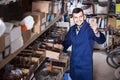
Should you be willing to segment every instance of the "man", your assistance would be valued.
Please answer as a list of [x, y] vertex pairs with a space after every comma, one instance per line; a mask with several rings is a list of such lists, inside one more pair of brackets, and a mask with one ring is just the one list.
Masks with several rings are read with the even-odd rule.
[[94, 41], [95, 41], [100, 44], [104, 43], [106, 39], [105, 38], [104, 33], [103, 35], [100, 31], [99, 32], [97, 28], [98, 26], [96, 25], [98, 24], [93, 21], [90, 22], [90, 24], [86, 22], [85, 17], [85, 16], [82, 9], [80, 8], [75, 8], [72, 13], [73, 19], [75, 23], [76, 24], [71, 27], [70, 28], [66, 36], [64, 41], [63, 42], [63, 47], [64, 47], [63, 51], [66, 52], [67, 48], [72, 45], [72, 53], [70, 57], [70, 76], [72, 79], [73, 80], [93, 80], [93, 61], [92, 56], [93, 58], [93, 53]]

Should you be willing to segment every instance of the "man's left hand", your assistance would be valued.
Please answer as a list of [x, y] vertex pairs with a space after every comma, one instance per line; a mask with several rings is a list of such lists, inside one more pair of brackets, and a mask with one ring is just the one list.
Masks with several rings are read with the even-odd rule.
[[98, 24], [96, 23], [94, 18], [90, 20], [90, 25], [93, 30], [95, 34], [98, 33]]

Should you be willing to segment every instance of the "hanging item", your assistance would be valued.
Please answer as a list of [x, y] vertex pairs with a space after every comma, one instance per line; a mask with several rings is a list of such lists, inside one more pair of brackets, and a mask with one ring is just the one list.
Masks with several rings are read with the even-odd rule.
[[6, 29], [5, 23], [0, 19], [0, 37], [3, 35]]

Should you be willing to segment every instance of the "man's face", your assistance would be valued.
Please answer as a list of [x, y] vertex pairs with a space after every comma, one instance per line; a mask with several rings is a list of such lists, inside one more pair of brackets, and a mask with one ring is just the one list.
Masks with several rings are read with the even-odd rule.
[[79, 26], [83, 23], [84, 19], [84, 14], [81, 12], [77, 13], [73, 13], [73, 19], [75, 23], [75, 25], [76, 23], [78, 27]]

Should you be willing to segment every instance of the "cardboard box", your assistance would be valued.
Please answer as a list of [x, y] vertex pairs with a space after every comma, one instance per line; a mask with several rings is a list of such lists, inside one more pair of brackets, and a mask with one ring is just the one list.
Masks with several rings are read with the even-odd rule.
[[59, 12], [59, 3], [57, 2], [52, 3], [54, 4], [53, 7], [53, 13], [55, 13]]
[[3, 59], [3, 53], [0, 53], [0, 61], [4, 60]]
[[13, 23], [5, 22], [6, 28], [5, 33], [10, 33], [13, 28], [14, 24]]
[[23, 14], [26, 15], [24, 16], [29, 15], [33, 16], [35, 23], [34, 22], [33, 32], [38, 33], [42, 32], [41, 31], [41, 27], [40, 26], [44, 25], [46, 21], [45, 13], [39, 12], [30, 12]]
[[5, 48], [5, 36], [3, 34], [0, 38], [0, 52], [3, 52]]
[[41, 25], [34, 25], [33, 32], [40, 34], [38, 33], [40, 33], [46, 29], [46, 24], [45, 23]]
[[23, 46], [23, 40], [22, 36], [20, 37], [15, 40], [11, 42], [10, 49], [10, 53], [13, 53], [19, 49]]
[[[52, 69], [57, 69], [61, 71], [62, 75], [64, 72], [64, 68], [59, 66], [53, 66], [55, 65], [51, 66], [54, 68]], [[58, 79], [59, 79], [59, 78], [58, 77]]]
[[66, 27], [67, 28], [67, 32], [68, 31], [70, 27], [70, 23], [68, 22], [58, 22], [55, 24], [59, 27]]
[[108, 23], [106, 24], [109, 24], [111, 28], [113, 28], [114, 29], [116, 25], [116, 17], [108, 17]]
[[41, 29], [40, 25], [34, 25], [33, 32], [38, 33], [38, 34], [41, 33]]
[[45, 50], [45, 54], [47, 58], [48, 57], [54, 59], [59, 60], [60, 53], [58, 52], [51, 51], [49, 50]]
[[43, 49], [39, 49], [34, 51], [37, 55], [38, 54], [45, 56], [45, 50]]
[[20, 38], [22, 34], [21, 33], [21, 26], [17, 26], [19, 27], [13, 27], [12, 31], [10, 33], [10, 41], [12, 42], [19, 38], [19, 36]]
[[59, 16], [60, 16], [61, 12], [59, 11], [53, 15], [55, 15], [55, 18]]
[[5, 37], [5, 48], [11, 45], [9, 44], [11, 43], [10, 40], [10, 34], [5, 33], [4, 35]]
[[0, 52], [4, 51], [6, 47], [10, 46], [10, 34], [4, 33], [6, 34], [3, 34], [0, 38]]
[[5, 47], [4, 57], [8, 56], [10, 53], [10, 46], [6, 48]]
[[39, 27], [41, 27], [41, 31], [44, 31], [46, 28], [46, 24], [44, 24]]
[[48, 22], [50, 17], [50, 13], [45, 13], [46, 22]]
[[60, 56], [60, 57], [59, 61], [63, 63], [65, 65], [62, 67], [68, 67], [68, 65], [69, 57], [67, 56]]
[[50, 1], [35, 1], [33, 2], [32, 3], [32, 11], [37, 11], [46, 13], [50, 13], [52, 10], [52, 2]]
[[50, 22], [49, 21], [50, 15], [51, 14], [47, 13], [45, 15], [46, 20], [45, 25], [46, 23], [46, 28], [48, 26]]
[[35, 24], [33, 25], [40, 25], [46, 22], [45, 13], [41, 12], [28, 12], [23, 15], [26, 16], [30, 15], [34, 18]]
[[49, 24], [49, 22], [47, 22], [45, 23], [46, 27], [46, 29]]
[[4, 55], [11, 53], [9, 52], [6, 53], [6, 47], [7, 49], [10, 45], [10, 34], [5, 33], [4, 35], [0, 37], [0, 52], [5, 51]]
[[22, 35], [24, 44], [31, 38], [31, 34], [32, 34], [31, 30], [27, 30], [27, 31], [22, 32]]
[[59, 60], [52, 60], [52, 64], [56, 66], [67, 68], [68, 68], [68, 64], [69, 58], [68, 56], [60, 56]]

